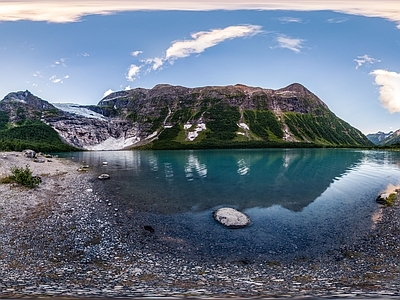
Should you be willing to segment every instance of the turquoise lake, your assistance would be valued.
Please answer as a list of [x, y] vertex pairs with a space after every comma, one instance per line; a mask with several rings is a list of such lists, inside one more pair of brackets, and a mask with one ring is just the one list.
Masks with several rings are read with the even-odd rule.
[[[120, 206], [119, 219], [129, 231], [148, 225], [154, 228], [158, 242], [168, 246], [168, 251], [186, 253], [203, 257], [249, 259], [272, 259], [276, 256], [283, 257], [310, 257], [324, 253], [345, 243], [365, 236], [374, 225], [383, 209], [375, 202], [376, 196], [391, 186], [400, 185], [400, 152], [338, 149], [254, 149], [249, 150], [138, 151], [116, 151], [65, 153], [60, 155], [78, 162], [86, 162], [97, 174], [108, 173], [112, 179], [105, 181], [95, 181], [95, 186], [105, 191], [104, 198]], [[249, 227], [233, 230], [225, 228], [212, 219], [212, 211], [223, 206], [233, 207], [249, 215], [253, 223]]]

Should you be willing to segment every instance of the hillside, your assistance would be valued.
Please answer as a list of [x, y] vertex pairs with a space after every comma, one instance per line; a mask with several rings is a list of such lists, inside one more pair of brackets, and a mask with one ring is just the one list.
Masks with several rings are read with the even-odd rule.
[[28, 92], [9, 93], [0, 103], [0, 109], [4, 116], [4, 130], [23, 125], [26, 120], [34, 120], [46, 124], [56, 131], [64, 143], [81, 149], [100, 150], [126, 149], [137, 147], [157, 149], [254, 147], [337, 146], [370, 146], [371, 142], [358, 130], [334, 115], [323, 101], [300, 84], [295, 83], [278, 90], [266, 89], [241, 85], [189, 88], [167, 85], [158, 85], [151, 89], [140, 88], [112, 93], [100, 101], [97, 105], [89, 106], [69, 105], [65, 104], [53, 105], [34, 96]]
[[373, 134], [369, 134], [368, 133], [367, 138], [376, 145], [381, 146], [388, 146], [399, 145], [400, 143], [400, 130], [395, 130], [397, 131], [392, 131], [388, 133], [380, 132]]

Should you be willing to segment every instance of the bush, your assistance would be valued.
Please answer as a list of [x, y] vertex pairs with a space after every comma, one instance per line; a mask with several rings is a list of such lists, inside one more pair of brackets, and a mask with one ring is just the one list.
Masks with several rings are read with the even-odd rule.
[[386, 200], [386, 205], [389, 206], [393, 206], [395, 202], [397, 199], [397, 194], [395, 193], [391, 193]]
[[40, 178], [32, 175], [32, 171], [30, 170], [29, 165], [25, 165], [27, 166], [25, 168], [13, 167], [11, 169], [11, 175], [1, 180], [1, 183], [13, 183], [11, 182], [17, 183], [29, 188], [33, 188], [40, 184], [41, 180]]

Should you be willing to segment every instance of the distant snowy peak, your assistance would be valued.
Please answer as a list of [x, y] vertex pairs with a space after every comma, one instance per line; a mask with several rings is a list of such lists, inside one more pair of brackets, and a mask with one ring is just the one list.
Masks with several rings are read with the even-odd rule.
[[396, 132], [391, 131], [388, 133], [384, 133], [386, 132], [379, 131], [379, 132], [371, 134], [368, 134], [366, 135], [368, 139], [376, 145], [383, 145], [387, 143], [388, 141], [392, 136], [393, 134], [394, 136]]
[[91, 110], [85, 107], [78, 104], [68, 103], [52, 103], [54, 107], [66, 112], [81, 116], [88, 118], [106, 120], [107, 118], [102, 115]]

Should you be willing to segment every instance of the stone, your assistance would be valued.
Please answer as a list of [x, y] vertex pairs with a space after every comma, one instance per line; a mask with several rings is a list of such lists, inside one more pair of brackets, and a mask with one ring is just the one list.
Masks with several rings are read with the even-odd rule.
[[23, 150], [22, 152], [25, 157], [30, 158], [35, 158], [36, 156], [36, 152], [34, 150], [26, 149], [27, 150]]
[[45, 163], [45, 159], [41, 158], [34, 158], [33, 161], [37, 163]]
[[213, 217], [216, 221], [225, 226], [229, 228], [235, 229], [236, 228], [242, 228], [247, 226], [252, 223], [251, 222], [250, 218], [245, 214], [235, 209], [226, 207], [222, 207], [224, 208], [220, 208], [213, 212]]
[[377, 203], [381, 204], [385, 204], [389, 196], [389, 193], [383, 193], [379, 195], [378, 196], [376, 200]]
[[144, 230], [149, 231], [147, 232], [154, 233], [155, 231], [155, 230], [152, 226], [148, 225], [145, 225], [144, 228]]
[[98, 179], [103, 180], [110, 179], [110, 175], [108, 174], [102, 174], [98, 176]]

